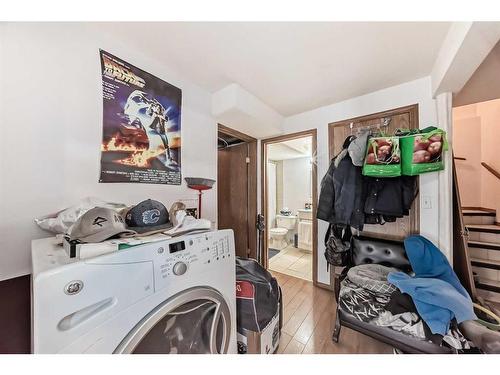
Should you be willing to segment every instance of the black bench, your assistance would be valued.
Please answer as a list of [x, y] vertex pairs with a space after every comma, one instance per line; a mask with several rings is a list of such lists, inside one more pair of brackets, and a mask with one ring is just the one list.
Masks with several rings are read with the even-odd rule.
[[335, 273], [334, 278], [334, 291], [337, 304], [335, 326], [332, 339], [338, 343], [341, 327], [344, 326], [374, 338], [402, 351], [406, 353], [426, 354], [448, 354], [453, 352], [450, 348], [442, 347], [427, 341], [419, 340], [410, 336], [387, 327], [383, 327], [361, 321], [351, 314], [340, 307], [339, 300], [341, 281], [345, 278], [350, 267], [370, 263], [379, 264], [404, 270], [412, 270], [409, 262], [402, 242], [390, 241], [364, 237], [352, 237], [352, 256], [348, 266], [343, 269], [341, 273]]

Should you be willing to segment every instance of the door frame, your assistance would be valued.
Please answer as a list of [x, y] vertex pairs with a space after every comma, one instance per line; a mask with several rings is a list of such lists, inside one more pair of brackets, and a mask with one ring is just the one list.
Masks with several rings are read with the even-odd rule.
[[[220, 132], [235, 137], [244, 141], [248, 146], [249, 163], [247, 163], [248, 169], [248, 183], [247, 206], [247, 220], [248, 242], [248, 247], [247, 252], [249, 252], [248, 256], [256, 259], [258, 250], [257, 247], [257, 237], [258, 235], [256, 226], [257, 214], [257, 139], [234, 129], [228, 127], [218, 123], [217, 134]], [[219, 205], [220, 203], [217, 198], [217, 223], [218, 225], [219, 209]], [[219, 166], [217, 156], [217, 171]]]
[[[317, 192], [318, 188], [317, 175], [317, 165], [316, 160], [317, 154], [317, 129], [312, 129], [294, 133], [286, 134], [261, 140], [261, 208], [265, 219], [267, 222], [267, 205], [268, 201], [267, 192], [267, 146], [271, 144], [279, 143], [284, 141], [311, 136], [312, 140], [312, 145], [311, 150], [312, 156], [315, 161], [312, 164], [312, 195], [313, 239], [312, 252], [313, 274], [312, 281], [315, 286], [320, 286], [317, 279], [317, 270], [318, 266], [317, 262], [318, 246], [318, 224], [316, 216], [317, 206]], [[264, 267], [268, 270], [268, 229], [266, 224], [263, 234], [263, 253], [261, 258]]]

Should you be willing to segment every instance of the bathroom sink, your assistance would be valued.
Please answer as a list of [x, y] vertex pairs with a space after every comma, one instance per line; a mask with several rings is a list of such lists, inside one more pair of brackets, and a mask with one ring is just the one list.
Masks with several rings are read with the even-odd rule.
[[312, 220], [312, 209], [298, 209], [298, 214], [299, 220]]
[[293, 215], [288, 215], [276, 214], [276, 218], [283, 218], [288, 219], [286, 218], [291, 219], [296, 219], [297, 216]]

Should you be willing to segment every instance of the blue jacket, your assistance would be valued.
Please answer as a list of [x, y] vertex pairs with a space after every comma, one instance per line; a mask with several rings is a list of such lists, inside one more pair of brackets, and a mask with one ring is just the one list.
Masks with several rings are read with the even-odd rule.
[[454, 318], [460, 323], [466, 320], [478, 319], [474, 313], [471, 299], [452, 269], [443, 253], [427, 239], [419, 235], [414, 235], [407, 238], [404, 242], [406, 252], [415, 275], [413, 278], [402, 272], [389, 273], [388, 280], [403, 292], [409, 294], [412, 298], [419, 314], [428, 325], [432, 332], [444, 335], [448, 332], [450, 321]]

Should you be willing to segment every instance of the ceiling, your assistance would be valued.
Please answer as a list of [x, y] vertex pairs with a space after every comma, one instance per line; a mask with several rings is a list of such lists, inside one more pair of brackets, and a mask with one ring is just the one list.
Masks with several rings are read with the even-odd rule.
[[499, 41], [475, 71], [460, 91], [453, 96], [453, 107], [461, 106], [495, 99], [500, 97], [500, 76], [498, 73], [500, 70], [500, 41]]
[[92, 26], [113, 35], [172, 68], [212, 93], [232, 83], [237, 83], [281, 114], [287, 116], [330, 104], [429, 75], [450, 23], [414, 22], [397, 23], [393, 22], [339, 22], [317, 23], [284, 22], [198, 23], [190, 22], [124, 23], [100, 23]]
[[270, 160], [284, 160], [300, 158], [307, 157], [311, 157], [312, 145], [312, 140], [310, 136], [294, 139], [277, 143], [269, 144], [267, 151], [267, 158]]

